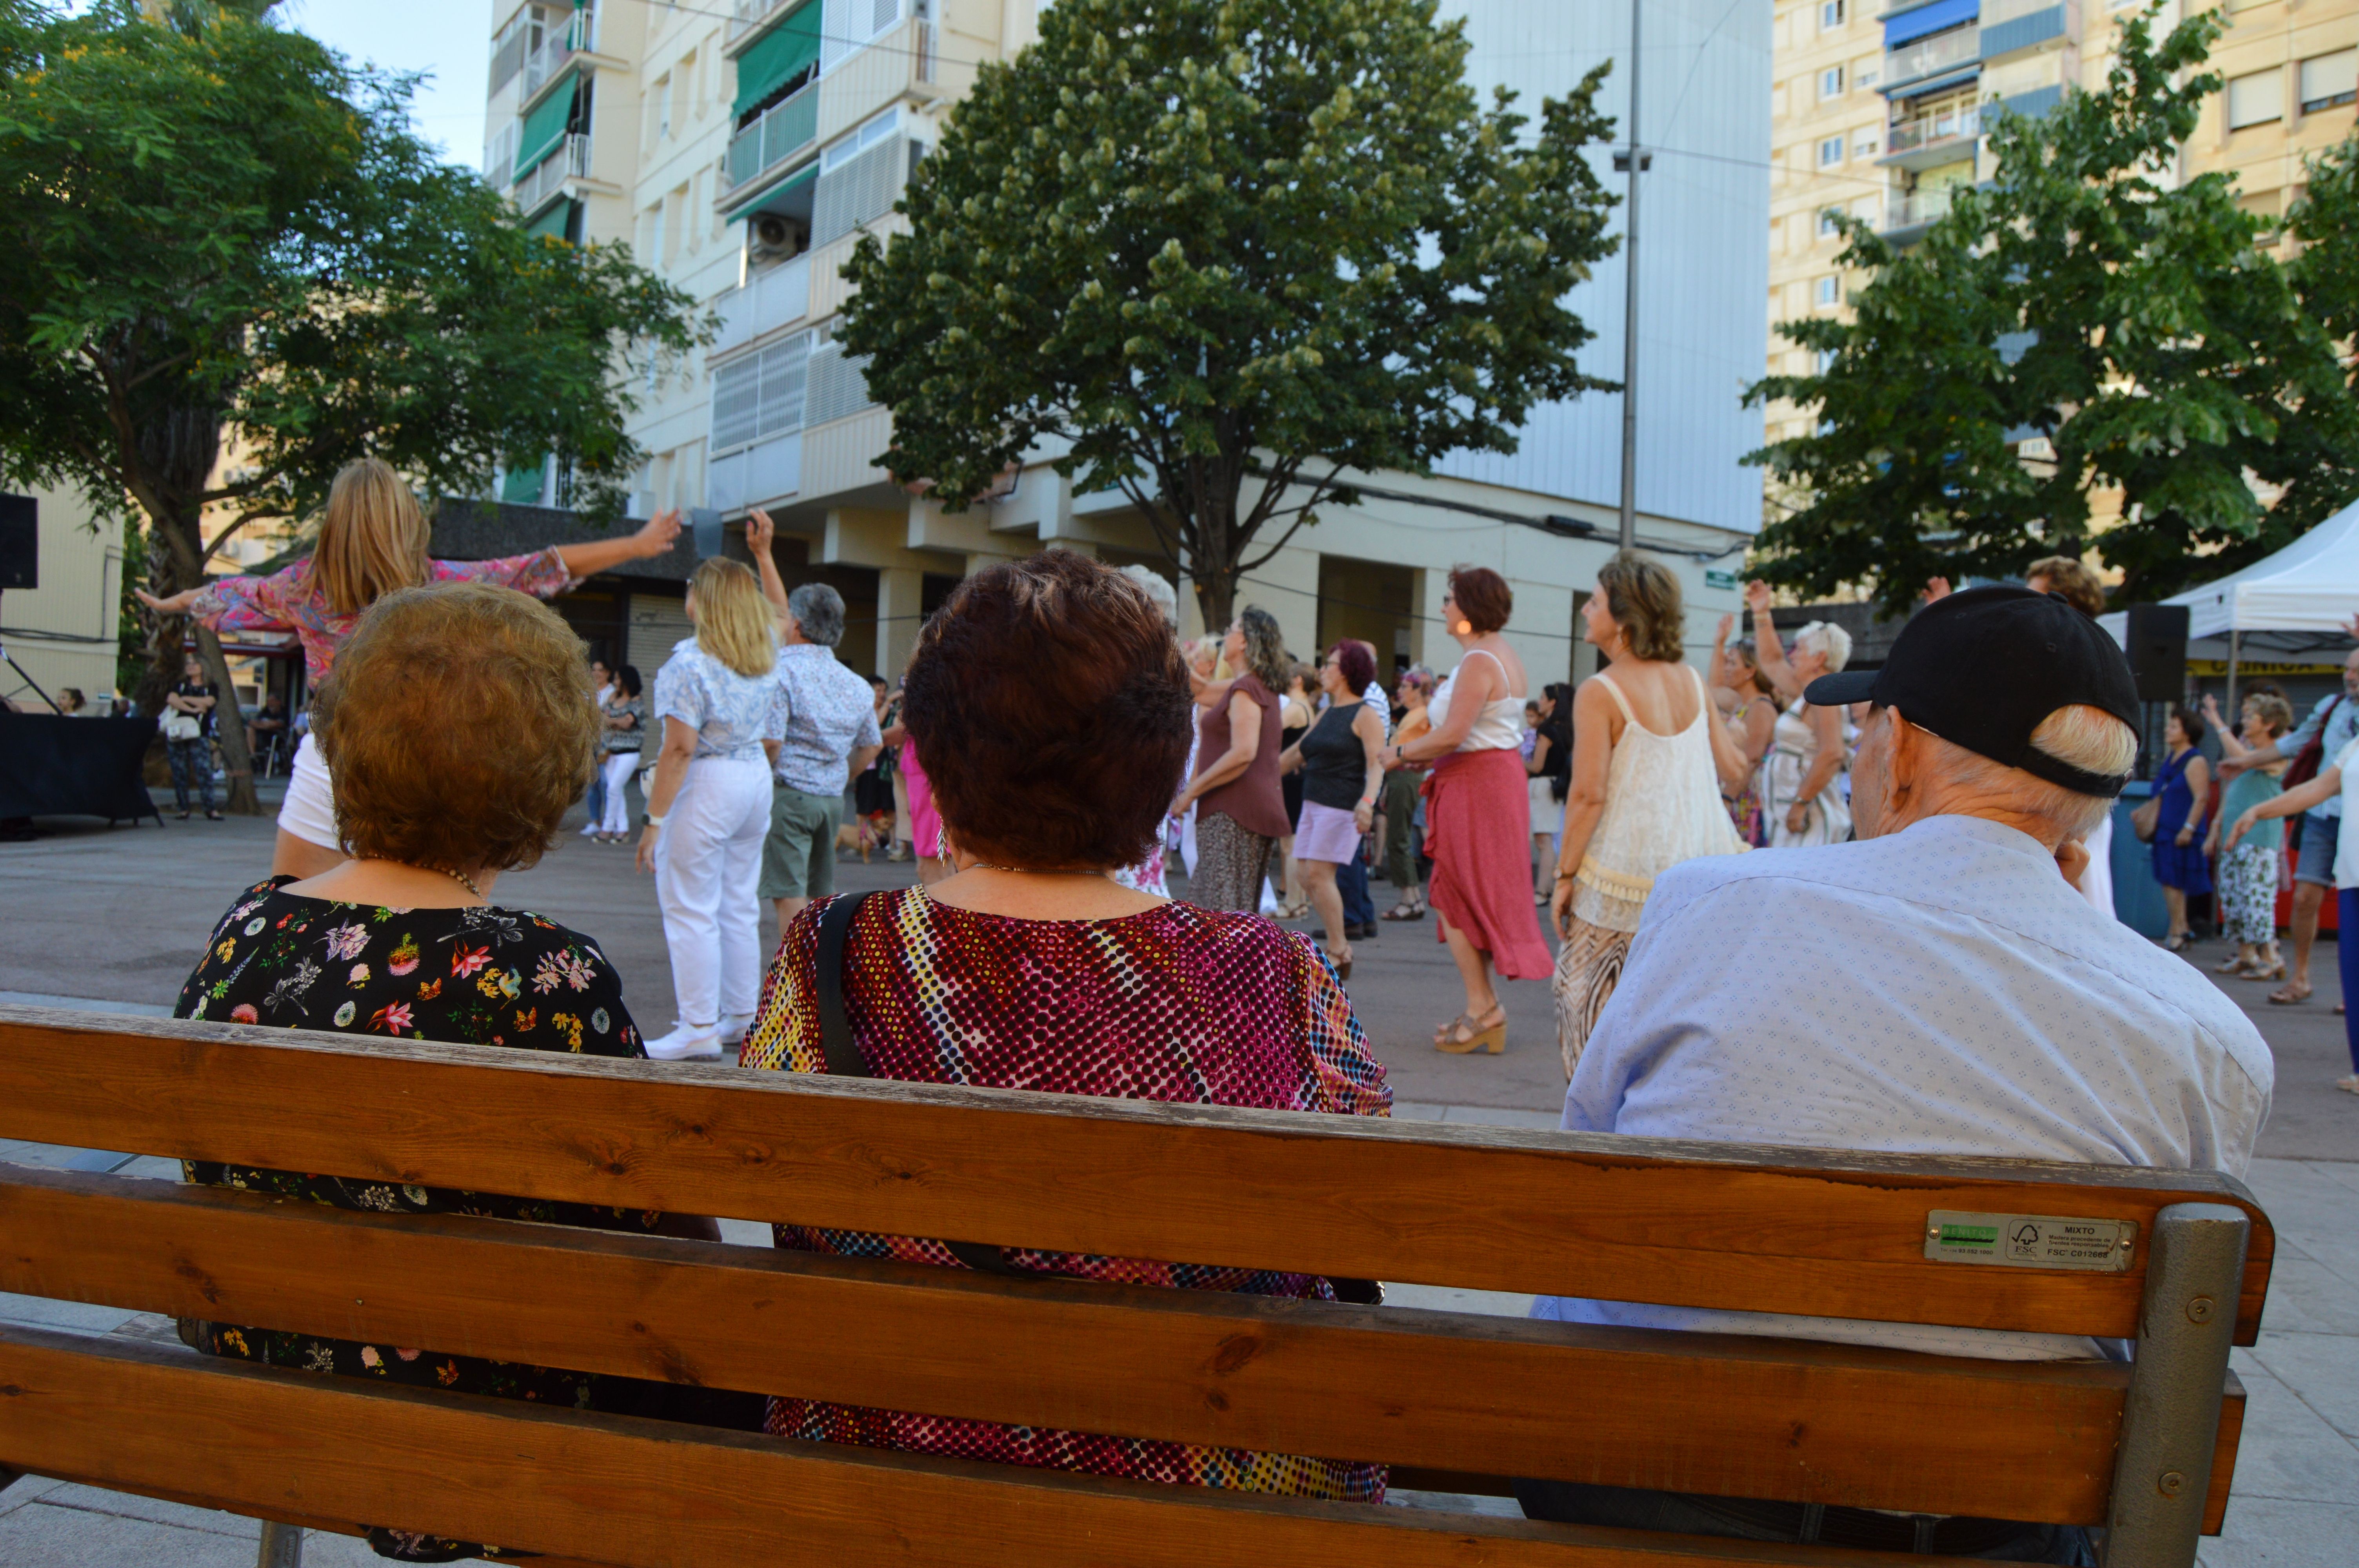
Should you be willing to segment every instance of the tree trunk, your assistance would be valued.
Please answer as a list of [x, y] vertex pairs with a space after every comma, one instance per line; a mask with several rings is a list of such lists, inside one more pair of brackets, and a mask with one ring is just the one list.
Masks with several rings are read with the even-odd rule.
[[[151, 483], [147, 492], [162, 498], [162, 506], [149, 505], [150, 575], [159, 598], [201, 586], [205, 580], [201, 508], [181, 499], [202, 494], [220, 455], [221, 422], [217, 409], [175, 406], [139, 427], [137, 437], [138, 460]], [[215, 708], [215, 738], [224, 763], [226, 811], [242, 816], [262, 816], [235, 691], [219, 640], [209, 628], [193, 627], [199, 655], [219, 694]], [[161, 617], [151, 639], [151, 668], [142, 686], [142, 711], [159, 711], [161, 694], [179, 679], [189, 629], [184, 617]]]

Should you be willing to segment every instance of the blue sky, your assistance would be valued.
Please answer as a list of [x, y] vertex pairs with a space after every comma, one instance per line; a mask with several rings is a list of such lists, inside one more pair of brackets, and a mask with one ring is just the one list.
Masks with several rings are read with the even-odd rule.
[[421, 137], [442, 147], [449, 160], [478, 167], [482, 154], [491, 16], [495, 0], [285, 0], [279, 11], [283, 22], [319, 38], [355, 60], [395, 70], [431, 72], [413, 103], [413, 116]]

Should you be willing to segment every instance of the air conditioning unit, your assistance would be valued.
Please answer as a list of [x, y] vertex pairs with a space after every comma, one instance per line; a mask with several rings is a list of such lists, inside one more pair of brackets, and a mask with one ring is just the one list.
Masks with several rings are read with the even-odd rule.
[[795, 218], [771, 213], [759, 213], [749, 221], [750, 255], [755, 264], [769, 264], [786, 260], [800, 254], [807, 246], [808, 232], [804, 225]]

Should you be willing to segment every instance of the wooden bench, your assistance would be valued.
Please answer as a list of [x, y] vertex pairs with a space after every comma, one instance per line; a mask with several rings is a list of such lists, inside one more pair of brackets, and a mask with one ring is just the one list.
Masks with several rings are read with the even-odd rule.
[[[1391, 1463], [1394, 1487], [1504, 1492], [1504, 1476], [2109, 1527], [2108, 1568], [2183, 1568], [2223, 1517], [2244, 1403], [2226, 1357], [2256, 1334], [2273, 1251], [2269, 1222], [2238, 1182], [2212, 1174], [1574, 1136], [874, 1082], [0, 1007], [0, 1136], [692, 1213], [1514, 1292], [2138, 1339], [2136, 1365], [1979, 1361], [1747, 1336], [1686, 1335], [968, 1273], [483, 1219], [388, 1217], [118, 1175], [0, 1169], [0, 1290], [504, 1359], [1068, 1429]], [[716, 1432], [259, 1368], [135, 1343], [14, 1328], [0, 1331], [0, 1466], [321, 1529], [390, 1524], [602, 1564], [1896, 1564], [1900, 1557], [1169, 1487]], [[2109, 1260], [2104, 1230], [2066, 1233], [2097, 1267], [2020, 1267], [1978, 1257], [1974, 1216], [2050, 1217], [2135, 1229]], [[290, 1563], [295, 1531], [266, 1530], [266, 1562]]]

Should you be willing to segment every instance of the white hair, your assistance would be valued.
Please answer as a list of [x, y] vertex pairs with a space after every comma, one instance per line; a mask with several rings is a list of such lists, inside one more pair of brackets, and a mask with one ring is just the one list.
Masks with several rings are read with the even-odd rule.
[[1145, 566], [1134, 564], [1122, 568], [1123, 574], [1134, 580], [1160, 611], [1169, 625], [1176, 631], [1178, 621], [1176, 590], [1169, 580]]
[[1816, 651], [1825, 654], [1827, 673], [1838, 673], [1845, 668], [1853, 649], [1852, 637], [1843, 628], [1832, 622], [1815, 621], [1806, 624], [1794, 636], [1794, 647], [1798, 653]]
[[[2078, 793], [1936, 738], [1942, 772], [1953, 779], [1994, 794], [2009, 795], [2018, 809], [2044, 817], [2060, 829], [2062, 838], [2080, 839], [2092, 832], [2112, 809], [2114, 799]], [[2052, 711], [2034, 730], [2030, 739], [2033, 749], [2071, 767], [2096, 774], [2118, 776], [2129, 773], [2138, 750], [2136, 731], [2120, 719], [2091, 705], [2072, 705]]]

